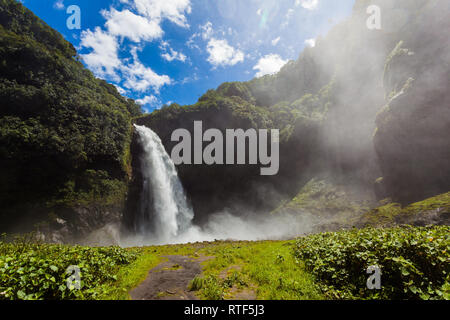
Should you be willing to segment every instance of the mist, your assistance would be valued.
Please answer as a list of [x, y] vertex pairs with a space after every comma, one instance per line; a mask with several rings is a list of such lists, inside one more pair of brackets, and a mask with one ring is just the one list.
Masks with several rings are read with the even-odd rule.
[[[395, 187], [384, 185], [376, 190], [373, 183], [382, 176], [384, 181], [396, 181], [392, 163], [399, 155], [386, 152], [395, 141], [392, 134], [405, 135], [379, 125], [377, 121], [384, 106], [391, 104], [393, 92], [401, 96], [401, 88], [411, 76], [421, 86], [412, 88], [427, 96], [434, 90], [442, 91], [444, 75], [448, 72], [435, 68], [437, 64], [419, 68], [419, 61], [424, 61], [430, 51], [442, 57], [442, 48], [439, 43], [423, 47], [419, 37], [427, 38], [441, 34], [438, 23], [434, 26], [429, 24], [425, 34], [407, 33], [405, 27], [422, 30], [424, 22], [414, 19], [414, 11], [426, 6], [427, 1], [398, 1], [376, 0], [367, 2], [357, 1], [351, 16], [331, 29], [327, 34], [318, 38], [315, 47], [307, 48], [300, 54], [299, 59], [283, 68], [278, 75], [263, 80], [270, 85], [266, 88], [257, 82], [247, 84], [256, 100], [256, 104], [269, 107], [281, 101], [295, 110], [296, 103], [309, 94], [316, 98], [316, 109], [326, 104], [320, 124], [315, 131], [304, 131], [303, 127], [296, 128], [296, 119], [290, 119], [294, 128], [289, 144], [282, 146], [280, 175], [276, 177], [270, 190], [279, 190], [282, 185], [290, 186], [275, 197], [269, 197], [259, 191], [260, 187], [272, 184], [266, 180], [256, 178], [251, 188], [252, 197], [248, 197], [248, 208], [236, 208], [205, 213], [201, 226], [188, 225], [176, 234], [165, 238], [143, 235], [121, 239], [121, 245], [134, 245], [180, 243], [231, 239], [236, 240], [257, 240], [290, 238], [311, 232], [318, 226], [334, 222], [333, 213], [323, 212], [328, 220], [320, 219], [307, 212], [298, 211], [291, 214], [273, 215], [267, 213], [280, 205], [280, 198], [289, 201], [310, 179], [326, 175], [329, 181], [341, 184], [360, 200], [370, 199], [371, 206], [375, 206], [375, 194], [379, 201], [389, 196], [396, 200], [401, 197]], [[374, 30], [368, 27], [367, 21], [370, 16], [366, 10], [369, 5], [379, 6], [381, 14], [381, 30]], [[201, 192], [209, 192], [196, 200], [197, 208], [205, 201], [214, 201], [214, 194], [206, 188]], [[391, 68], [392, 59], [399, 47], [409, 52]], [[438, 1], [434, 1], [435, 5], [427, 7], [423, 14], [430, 18], [439, 8]], [[427, 138], [428, 133], [424, 131], [419, 143], [433, 146], [438, 143]], [[202, 168], [188, 168], [184, 166], [183, 171], [193, 170], [192, 179], [203, 175]], [[251, 201], [264, 203], [265, 210], [252, 211]], [[414, 107], [422, 107], [425, 99], [419, 100], [407, 102]], [[187, 197], [191, 196], [195, 180], [188, 182]], [[397, 120], [409, 126], [413, 120], [402, 116]], [[421, 169], [414, 168], [413, 172], [408, 172], [409, 176], [420, 176]], [[232, 173], [241, 180], [247, 173]], [[231, 190], [227, 206], [236, 195]], [[411, 186], [401, 188], [412, 195]], [[314, 109], [308, 116], [314, 120]], [[214, 126], [214, 120], [210, 120], [208, 126]], [[329, 91], [328, 96], [322, 94], [325, 89]], [[433, 123], [440, 123], [439, 119], [434, 119]], [[234, 125], [226, 122], [225, 127]], [[431, 186], [437, 181], [430, 181]], [[389, 71], [394, 68], [395, 74]]]
[[[226, 210], [209, 215], [207, 221], [199, 227], [193, 223], [195, 213], [188, 201], [174, 165], [157, 134], [145, 126], [136, 126], [139, 142], [142, 147], [141, 161], [142, 187], [140, 199], [135, 214], [136, 220], [134, 229], [125, 236], [121, 236], [116, 227], [112, 226], [102, 229], [104, 239], [112, 239], [122, 247], [200, 242], [219, 240], [259, 240], [291, 238], [309, 232], [312, 228], [312, 219], [308, 214], [294, 216], [284, 213], [272, 214], [249, 211], [243, 208], [235, 208], [232, 212], [237, 212], [239, 216]], [[99, 238], [97, 232], [93, 239]]]
[[[173, 146], [169, 137], [175, 129], [191, 129], [195, 121], [203, 121], [205, 128], [217, 128], [222, 131], [239, 128], [280, 129], [280, 170], [275, 177], [261, 177], [254, 166], [211, 166], [173, 165], [165, 155], [164, 166], [171, 174], [164, 179], [160, 171], [148, 172], [148, 159], [142, 159], [142, 148], [132, 149], [134, 185], [128, 196], [129, 207], [124, 211], [126, 231], [120, 223], [111, 224], [93, 234], [94, 239], [101, 233], [108, 242], [125, 246], [212, 241], [216, 239], [255, 240], [291, 238], [320, 229], [328, 232], [326, 225], [336, 222], [340, 212], [320, 212], [324, 218], [297, 208], [288, 214], [269, 214], [276, 208], [291, 201], [311, 179], [322, 179], [348, 190], [357, 200], [369, 202], [366, 212], [379, 206], [384, 200], [407, 205], [447, 191], [450, 187], [449, 152], [449, 96], [446, 92], [449, 85], [449, 41], [444, 30], [448, 29], [448, 6], [444, 0], [398, 0], [356, 1], [351, 15], [317, 38], [315, 46], [305, 48], [296, 61], [289, 62], [275, 75], [233, 85], [225, 84], [201, 98], [199, 104], [182, 108], [170, 107], [136, 120], [136, 124], [152, 129], [160, 139], [158, 149], [169, 154]], [[367, 27], [367, 6], [379, 6], [381, 15], [380, 29], [373, 30]], [[249, 114], [238, 112], [248, 105], [253, 121], [243, 121]], [[153, 191], [162, 185], [166, 187], [159, 196]], [[341, 219], [339, 223], [352, 225], [354, 221]], [[210, 104], [219, 107], [215, 110], [202, 108]], [[227, 100], [226, 108], [219, 104]]]
[[319, 225], [321, 221], [306, 212], [302, 215], [280, 214], [269, 214], [253, 213], [242, 216], [237, 216], [225, 211], [223, 212], [212, 214], [206, 224], [199, 226], [193, 225], [179, 234], [168, 238], [160, 238], [156, 235], [149, 234], [147, 235], [126, 233], [122, 233], [118, 224], [112, 224], [105, 227], [92, 233], [81, 241], [82, 244], [94, 246], [102, 246], [117, 245], [123, 247], [139, 247], [157, 245], [181, 244], [201, 242], [212, 242], [217, 240], [230, 241], [251, 241], [274, 240], [282, 240], [293, 239], [297, 237], [305, 235], [311, 232], [315, 226]]

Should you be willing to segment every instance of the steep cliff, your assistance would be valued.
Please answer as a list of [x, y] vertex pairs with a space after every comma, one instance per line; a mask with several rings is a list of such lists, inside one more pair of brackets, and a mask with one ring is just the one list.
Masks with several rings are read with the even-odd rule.
[[434, 6], [431, 1], [422, 11], [419, 19], [414, 20], [410, 27], [414, 28], [404, 35], [387, 59], [384, 75], [385, 94], [387, 102], [376, 118], [377, 129], [374, 139], [376, 149], [383, 175], [382, 190], [385, 194], [402, 203], [408, 203], [448, 191], [450, 187], [450, 137], [450, 41], [443, 30], [450, 30], [449, 16], [450, 11], [448, 3], [441, 6]]
[[61, 230], [53, 234], [55, 240], [82, 235], [110, 221], [120, 221], [129, 173], [129, 146], [131, 139], [131, 118], [140, 114], [140, 109], [133, 101], [123, 98], [112, 85], [95, 78], [79, 61], [73, 46], [21, 4], [12, 0], [0, 0], [0, 217], [1, 231], [30, 230], [38, 223], [40, 231]]
[[[441, 0], [417, 1], [359, 0], [355, 3], [352, 16], [336, 26], [312, 48], [306, 48], [296, 60], [285, 65], [278, 74], [240, 83], [227, 83], [207, 92], [194, 106], [171, 105], [139, 119], [136, 123], [148, 125], [159, 134], [169, 152], [175, 144], [170, 141], [172, 131], [182, 127], [193, 133], [193, 121], [202, 121], [204, 128], [219, 128], [223, 133], [226, 128], [276, 128], [280, 130], [280, 173], [274, 177], [261, 177], [256, 166], [207, 166], [179, 165], [180, 176], [192, 200], [199, 219], [211, 212], [234, 208], [236, 212], [280, 209], [280, 204], [302, 192], [302, 188], [315, 177], [341, 187], [351, 194], [361, 196], [355, 201], [365, 204], [352, 211], [353, 218], [348, 217], [347, 224], [356, 223], [362, 212], [377, 206], [377, 200], [391, 198], [406, 204], [449, 191], [449, 94], [445, 92], [449, 86], [449, 41], [443, 30], [448, 30], [449, 3]], [[382, 30], [372, 30], [367, 27], [367, 7], [374, 4], [381, 8]], [[348, 207], [344, 205], [335, 218], [327, 206], [319, 206], [330, 221], [334, 219], [341, 221]]]
[[[449, 197], [432, 197], [448, 192], [450, 179], [450, 146], [449, 41], [444, 30], [449, 30], [449, 6], [446, 0], [356, 0], [351, 17], [337, 25], [326, 35], [318, 39], [315, 48], [306, 48], [296, 61], [289, 62], [277, 74], [242, 82], [225, 83], [206, 93], [192, 106], [170, 105], [149, 115], [140, 116], [140, 109], [133, 101], [120, 96], [114, 86], [96, 78], [81, 64], [72, 45], [23, 6], [12, 0], [0, 0], [0, 230], [31, 230], [36, 226], [57, 241], [74, 239], [108, 223], [122, 221], [127, 226], [133, 225], [142, 185], [140, 165], [142, 151], [133, 136], [132, 122], [150, 127], [159, 135], [169, 153], [176, 144], [170, 140], [173, 130], [184, 128], [193, 134], [194, 121], [202, 121], [203, 129], [280, 129], [280, 170], [276, 176], [260, 176], [260, 165], [178, 165], [180, 178], [194, 207], [197, 222], [202, 223], [212, 213], [225, 210], [242, 215], [248, 211], [301, 213], [306, 211], [316, 216], [326, 229], [369, 223], [387, 208], [392, 210], [428, 198], [440, 204]], [[381, 8], [382, 30], [367, 29], [367, 7], [373, 3]]]

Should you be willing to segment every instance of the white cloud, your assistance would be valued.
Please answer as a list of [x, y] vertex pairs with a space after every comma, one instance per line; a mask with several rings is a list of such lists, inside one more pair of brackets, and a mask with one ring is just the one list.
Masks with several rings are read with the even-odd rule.
[[201, 33], [203, 40], [205, 40], [210, 39], [213, 33], [212, 23], [209, 20], [205, 25], [201, 26], [200, 25]]
[[280, 40], [281, 38], [282, 37], [278, 37], [274, 39], [271, 41], [271, 42], [273, 46], [276, 46]]
[[58, 10], [62, 10], [66, 7], [65, 6], [63, 2], [63, 0], [58, 0], [54, 3], [53, 7]]
[[305, 44], [310, 47], [315, 47], [316, 43], [316, 39], [312, 38], [310, 39], [308, 39], [304, 41]]
[[186, 56], [183, 54], [179, 52], [174, 51], [171, 47], [170, 49], [170, 53], [166, 52], [166, 53], [161, 54], [161, 57], [170, 62], [174, 60], [179, 60], [177, 61], [185, 62], [186, 60]]
[[209, 52], [208, 62], [215, 66], [231, 66], [244, 61], [244, 53], [238, 49], [234, 48], [228, 44], [227, 40], [220, 40], [213, 38], [208, 42], [207, 48], [208, 54]]
[[161, 57], [170, 62], [174, 60], [179, 60], [177, 61], [185, 62], [187, 58], [183, 53], [179, 52], [176, 51], [172, 49], [167, 41], [163, 41], [160, 46], [161, 51], [162, 49]]
[[186, 43], [187, 46], [192, 49], [195, 48], [199, 50], [200, 51], [202, 51], [196, 42], [196, 39], [200, 38], [204, 40], [205, 41], [209, 40], [213, 37], [214, 31], [212, 23], [209, 21], [204, 24], [205, 25], [200, 25], [198, 26], [199, 32], [195, 33], [192, 34]]
[[[151, 41], [161, 37], [164, 33], [161, 27], [162, 20], [166, 19], [171, 21], [179, 26], [188, 27], [187, 20], [185, 14], [191, 12], [190, 0], [121, 0], [119, 2], [130, 5], [129, 9], [119, 11], [113, 8], [101, 12], [106, 20], [104, 30], [97, 26], [94, 31], [88, 30], [81, 33], [80, 47], [90, 49], [89, 53], [81, 55], [87, 66], [99, 77], [106, 78], [117, 83], [121, 83], [123, 87], [135, 92], [144, 92], [152, 88], [158, 94], [160, 87], [173, 83], [168, 75], [158, 75], [149, 67], [141, 63], [138, 57], [136, 47], [131, 52], [132, 58], [119, 58], [119, 40], [127, 38], [136, 43]], [[177, 60], [186, 62], [187, 56], [168, 47], [160, 54], [163, 58], [169, 61]]]
[[180, 81], [181, 84], [185, 84], [187, 83], [196, 81], [200, 79], [197, 74], [198, 73], [195, 73], [191, 76], [186, 77]]
[[294, 13], [295, 11], [295, 10], [291, 8], [289, 9], [288, 10], [288, 11], [286, 15], [286, 19], [290, 19]]
[[141, 99], [137, 99], [136, 102], [138, 104], [142, 106], [147, 105], [152, 105], [159, 102], [158, 98], [153, 95], [148, 95], [150, 96], [145, 96], [145, 97]]
[[121, 66], [121, 71], [125, 76], [125, 80], [124, 84], [125, 88], [131, 89], [138, 92], [145, 92], [151, 88], [157, 92], [158, 92], [161, 87], [165, 85], [171, 84], [171, 79], [166, 75], [159, 75], [155, 73], [152, 69], [143, 65], [139, 60], [137, 54], [137, 48], [133, 48], [132, 53], [134, 60], [133, 64]]
[[300, 5], [304, 8], [308, 10], [313, 10], [317, 8], [319, 3], [319, 0], [296, 0], [295, 6], [296, 4], [296, 6]]
[[191, 7], [190, 0], [134, 0], [134, 4], [136, 8], [139, 13], [148, 17], [153, 20], [160, 21], [165, 18], [178, 25], [184, 27], [188, 27], [187, 19], [186, 18], [185, 13], [191, 13]]
[[111, 7], [111, 11], [102, 10], [102, 14], [107, 20], [105, 25], [108, 30], [109, 34], [122, 37], [126, 37], [135, 42], [140, 42], [141, 40], [150, 41], [156, 38], [160, 38], [163, 34], [163, 31], [160, 26], [159, 22], [134, 14], [128, 10], [118, 11]]
[[275, 54], [270, 54], [260, 58], [260, 59], [257, 64], [253, 67], [253, 70], [258, 70], [257, 74], [256, 72], [256, 77], [261, 77], [265, 75], [278, 73], [277, 72], [289, 61], [287, 60], [283, 60], [279, 55]]
[[195, 43], [195, 36], [198, 34], [193, 34], [188, 40], [186, 43], [186, 46], [192, 49], [195, 48], [199, 50], [200, 51], [201, 51], [200, 47], [196, 44]]
[[289, 10], [288, 8], [287, 14], [286, 12], [285, 18], [282, 24], [281, 23], [281, 28], [283, 28], [283, 29], [288, 26], [288, 23], [289, 25], [291, 19], [295, 12], [296, 11], [292, 8], [290, 8]]
[[150, 111], [160, 109], [162, 106], [161, 100], [155, 96], [153, 95], [149, 95], [139, 99], [135, 100], [138, 105], [140, 105], [145, 113], [149, 113]]
[[128, 92], [126, 90], [121, 87], [117, 85], [114, 85], [119, 93], [122, 95], [124, 95]]
[[115, 70], [117, 68], [122, 64], [118, 56], [118, 45], [117, 40], [115, 37], [100, 29], [100, 27], [96, 27], [94, 33], [90, 30], [84, 31], [82, 32], [80, 46], [93, 49], [90, 53], [81, 55], [84, 61], [91, 70], [99, 77], [109, 77], [118, 80], [118, 77]]

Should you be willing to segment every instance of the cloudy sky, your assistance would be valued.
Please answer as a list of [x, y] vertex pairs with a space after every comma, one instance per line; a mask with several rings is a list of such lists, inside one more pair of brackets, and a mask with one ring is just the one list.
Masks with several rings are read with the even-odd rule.
[[[355, 0], [138, 0], [21, 0], [25, 5], [51, 26], [63, 34], [66, 39], [74, 44], [86, 65], [95, 75], [116, 85], [122, 94], [137, 100], [147, 113], [164, 105], [176, 102], [183, 105], [195, 103], [202, 94], [226, 81], [243, 81], [277, 72], [287, 61], [296, 59], [305, 46], [314, 46], [314, 39], [319, 35], [323, 35], [335, 24], [349, 15]], [[76, 4], [81, 10], [81, 30], [69, 30], [66, 23], [68, 17], [67, 8]]]

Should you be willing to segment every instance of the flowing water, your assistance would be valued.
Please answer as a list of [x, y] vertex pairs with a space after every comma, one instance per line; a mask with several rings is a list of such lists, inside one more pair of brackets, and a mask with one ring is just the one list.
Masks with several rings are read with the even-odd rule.
[[134, 234], [118, 239], [118, 244], [124, 247], [184, 243], [202, 241], [213, 241], [217, 239], [251, 240], [282, 239], [302, 234], [310, 229], [311, 223], [311, 217], [305, 213], [301, 217], [286, 215], [256, 214], [250, 215], [244, 215], [244, 209], [240, 217], [232, 215], [225, 211], [212, 213], [206, 224], [200, 227], [193, 225], [194, 212], [190, 206], [173, 162], [167, 153], [158, 135], [147, 127], [135, 125], [139, 142], [143, 150], [140, 161], [143, 180], [142, 189], [135, 221]]
[[183, 188], [178, 176], [175, 166], [157, 134], [147, 127], [135, 125], [139, 138], [139, 142], [144, 150], [141, 161], [141, 168], [143, 179], [143, 187], [140, 202], [138, 216], [136, 220], [135, 231], [142, 236], [147, 236], [162, 243], [169, 242], [173, 239], [179, 237], [182, 233], [191, 228], [194, 215], [193, 211], [188, 202]]

